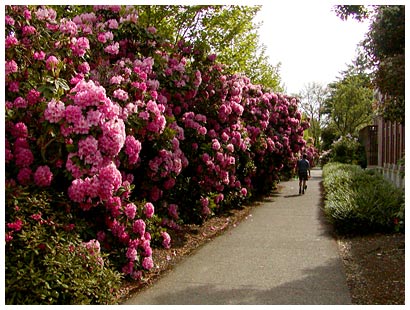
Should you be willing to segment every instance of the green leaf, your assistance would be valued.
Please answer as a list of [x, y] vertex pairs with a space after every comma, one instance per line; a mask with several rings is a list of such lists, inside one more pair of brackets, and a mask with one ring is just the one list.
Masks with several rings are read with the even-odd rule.
[[66, 80], [62, 79], [63, 78], [59, 78], [55, 80], [55, 84], [57, 89], [60, 88], [64, 89], [66, 91], [70, 90], [70, 88], [67, 83]]
[[66, 144], [66, 150], [71, 153], [75, 152], [76, 150], [76, 149], [75, 145], [71, 144]]

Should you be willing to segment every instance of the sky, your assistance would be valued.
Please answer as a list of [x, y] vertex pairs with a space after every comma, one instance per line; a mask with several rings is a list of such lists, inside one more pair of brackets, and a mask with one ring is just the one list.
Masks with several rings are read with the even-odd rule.
[[332, 11], [333, 5], [328, 2], [302, 1], [270, 1], [264, 4], [255, 21], [260, 21], [264, 22], [259, 30], [260, 42], [267, 47], [267, 54], [272, 65], [281, 64], [280, 75], [285, 86], [286, 93], [290, 94], [299, 93], [309, 82], [318, 82], [324, 86], [336, 80], [340, 72], [346, 69], [355, 57], [357, 44], [365, 38], [370, 22], [361, 23], [355, 20], [350, 19], [343, 21]]

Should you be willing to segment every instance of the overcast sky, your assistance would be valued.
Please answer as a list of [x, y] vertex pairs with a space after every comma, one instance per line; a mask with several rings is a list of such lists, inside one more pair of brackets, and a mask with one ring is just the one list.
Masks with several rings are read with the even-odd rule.
[[286, 88], [286, 93], [291, 94], [299, 92], [308, 82], [318, 82], [324, 85], [335, 81], [340, 72], [355, 58], [357, 44], [364, 38], [369, 26], [369, 22], [361, 23], [351, 19], [343, 22], [332, 10], [333, 5], [328, 2], [302, 1], [273, 1], [264, 4], [256, 19], [263, 21], [263, 25], [260, 29], [260, 41], [267, 46], [267, 53], [273, 66], [281, 61], [280, 75]]

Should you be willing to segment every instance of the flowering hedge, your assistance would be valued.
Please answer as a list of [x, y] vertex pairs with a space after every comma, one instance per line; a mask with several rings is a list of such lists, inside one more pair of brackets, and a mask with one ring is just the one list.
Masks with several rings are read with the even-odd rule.
[[[205, 55], [185, 41], [174, 45], [157, 34], [154, 27], [144, 28], [139, 25], [137, 12], [131, 7], [109, 6], [93, 6], [71, 19], [58, 17], [53, 9], [46, 7], [6, 6], [5, 66], [6, 94], [6, 188], [9, 193], [20, 187], [29, 192], [63, 192], [70, 205], [74, 230], [76, 217], [89, 222], [88, 229], [77, 231], [88, 242], [95, 240], [124, 274], [139, 280], [152, 266], [152, 244], [161, 244], [167, 248], [172, 245], [167, 229], [177, 229], [181, 223], [200, 222], [219, 210], [236, 206], [244, 202], [254, 193], [266, 193], [281, 174], [294, 168], [298, 153], [305, 145], [302, 132], [309, 126], [301, 117], [296, 100], [285, 95], [266, 92], [261, 85], [253, 85], [249, 79], [240, 75], [224, 75], [224, 66], [216, 62], [216, 55]], [[6, 255], [12, 255], [13, 245], [28, 222], [27, 216], [20, 217], [6, 209]], [[9, 200], [7, 207], [16, 207]]]

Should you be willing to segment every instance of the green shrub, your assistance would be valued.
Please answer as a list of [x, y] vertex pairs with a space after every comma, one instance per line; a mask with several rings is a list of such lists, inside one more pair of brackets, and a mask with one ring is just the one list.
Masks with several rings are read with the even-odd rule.
[[[401, 225], [404, 230], [404, 194], [402, 190], [397, 188], [391, 183], [383, 178], [384, 177], [376, 172], [361, 169], [359, 166], [355, 165], [336, 163], [332, 163], [325, 165], [323, 171], [325, 194], [325, 205], [324, 209], [325, 213], [334, 225], [337, 231], [341, 233], [364, 233], [378, 231], [391, 231], [397, 229], [397, 225], [402, 221]], [[401, 218], [398, 217], [403, 214]]]
[[331, 153], [330, 162], [335, 162], [351, 164], [355, 165], [359, 165], [363, 168], [367, 168], [367, 162], [365, 150], [363, 146], [359, 143], [357, 139], [352, 137], [348, 135], [345, 137], [341, 137], [331, 145]]
[[86, 229], [85, 223], [73, 218], [72, 212], [66, 212], [70, 206], [64, 203], [61, 195], [51, 195], [46, 192], [34, 194], [25, 194], [23, 188], [17, 189], [13, 187], [13, 191], [6, 190], [6, 227], [5, 286], [6, 304], [111, 304], [116, 302], [116, 295], [120, 285], [121, 278], [119, 274], [111, 269], [107, 258], [100, 253], [98, 241], [82, 242], [76, 231]]

